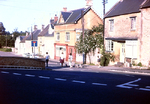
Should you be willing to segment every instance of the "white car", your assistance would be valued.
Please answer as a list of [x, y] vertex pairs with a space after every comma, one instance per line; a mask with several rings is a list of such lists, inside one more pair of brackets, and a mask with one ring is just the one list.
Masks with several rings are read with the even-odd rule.
[[21, 56], [28, 58], [30, 57], [30, 53], [25, 53]]
[[37, 54], [32, 53], [31, 55], [30, 53], [30, 58], [39, 58], [39, 55]]

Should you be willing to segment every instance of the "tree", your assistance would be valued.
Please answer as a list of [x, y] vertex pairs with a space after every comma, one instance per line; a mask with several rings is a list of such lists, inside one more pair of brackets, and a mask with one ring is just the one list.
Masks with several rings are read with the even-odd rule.
[[[92, 52], [95, 53], [93, 52], [97, 49], [95, 48], [99, 48], [102, 49], [102, 54], [103, 56], [101, 58], [101, 64], [102, 66], [106, 66], [108, 65], [110, 61], [114, 61], [115, 57], [114, 55], [108, 52], [107, 53], [103, 47], [104, 45], [103, 30], [103, 25], [99, 24], [98, 26], [93, 26], [92, 29], [88, 30], [86, 30], [84, 34], [84, 40], [83, 37], [82, 33], [79, 39], [79, 41], [77, 41], [75, 47], [78, 53], [80, 54], [84, 52], [86, 56], [88, 54], [89, 56], [89, 60], [90, 58], [90, 54], [88, 53]], [[91, 64], [91, 59], [90, 62]]]
[[0, 35], [5, 35], [5, 29], [2, 22], [0, 22]]
[[[93, 52], [93, 54], [96, 49], [97, 48], [101, 48], [103, 45], [103, 34], [102, 36], [103, 29], [103, 25], [99, 24], [98, 26], [93, 26], [91, 30], [86, 30], [84, 34], [84, 40], [83, 37], [82, 33], [79, 39], [80, 40], [76, 42], [75, 48], [76, 48], [78, 53], [80, 54], [84, 52], [86, 57], [87, 53], [89, 55], [88, 53]], [[90, 59], [90, 56], [89, 57]]]

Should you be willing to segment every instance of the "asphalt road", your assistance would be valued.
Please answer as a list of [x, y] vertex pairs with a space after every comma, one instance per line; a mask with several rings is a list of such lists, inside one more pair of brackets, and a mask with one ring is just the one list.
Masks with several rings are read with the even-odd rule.
[[150, 104], [150, 76], [146, 76], [130, 74], [111, 73], [99, 72], [100, 73], [84, 72], [51, 71], [41, 70], [0, 70], [0, 104]]

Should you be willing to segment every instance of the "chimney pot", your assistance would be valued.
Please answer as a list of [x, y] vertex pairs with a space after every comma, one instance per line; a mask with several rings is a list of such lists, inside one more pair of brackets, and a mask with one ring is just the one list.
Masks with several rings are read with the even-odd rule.
[[63, 10], [65, 12], [67, 12], [67, 7], [64, 7]]

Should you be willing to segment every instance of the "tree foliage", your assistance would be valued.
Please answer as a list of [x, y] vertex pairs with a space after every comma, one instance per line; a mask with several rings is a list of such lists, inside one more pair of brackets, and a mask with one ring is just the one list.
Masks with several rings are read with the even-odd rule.
[[[103, 66], [107, 66], [108, 65], [110, 61], [114, 61], [115, 60], [115, 56], [112, 54], [108, 52], [105, 52], [104, 48], [103, 48], [104, 44], [102, 43], [104, 43], [103, 32], [103, 25], [99, 24], [98, 26], [93, 26], [92, 29], [88, 30], [87, 29], [84, 33], [84, 40], [83, 37], [83, 33], [81, 34], [79, 39], [76, 43], [75, 47], [78, 53], [80, 54], [84, 52], [85, 54], [85, 55], [91, 52], [92, 52], [95, 53], [93, 52], [97, 49], [95, 48], [98, 48], [102, 49], [101, 65]], [[91, 60], [90, 61], [91, 63]]]
[[78, 53], [80, 54], [84, 52], [85, 54], [90, 52], [94, 52], [96, 48], [102, 48], [103, 44], [103, 33], [102, 35], [103, 29], [103, 27], [100, 23], [99, 26], [93, 26], [91, 30], [86, 30], [84, 33], [84, 40], [83, 37], [83, 33], [81, 34], [79, 39], [76, 43], [75, 48], [76, 48]]

